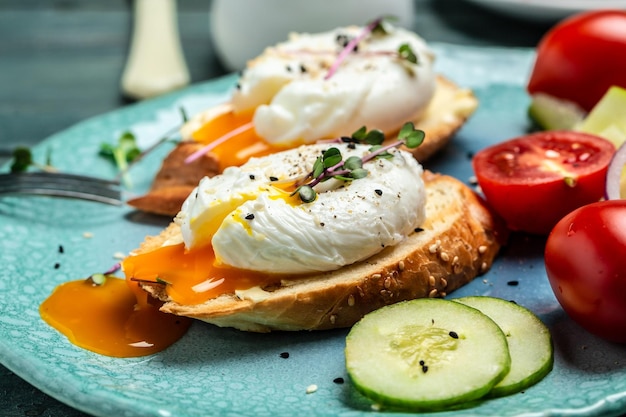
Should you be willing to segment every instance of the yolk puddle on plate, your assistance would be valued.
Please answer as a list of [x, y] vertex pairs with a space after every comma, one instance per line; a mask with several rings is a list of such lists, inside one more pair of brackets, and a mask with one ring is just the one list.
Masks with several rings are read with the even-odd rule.
[[47, 299], [40, 305], [40, 316], [50, 325], [66, 336], [75, 345], [103, 355], [117, 357], [135, 357], [149, 355], [163, 350], [178, 340], [185, 334], [191, 323], [191, 319], [160, 312], [158, 302], [151, 303], [146, 293], [137, 288], [131, 288], [124, 279], [108, 277], [102, 285], [95, 285], [91, 279], [72, 281], [59, 285]]
[[[236, 135], [229, 140], [211, 150], [211, 152], [217, 156], [220, 164], [220, 171], [230, 166], [239, 166], [246, 162], [251, 157], [260, 157], [285, 149], [270, 144], [258, 136], [252, 127]], [[228, 111], [218, 115], [203, 125], [192, 134], [192, 139], [198, 143], [209, 144], [227, 134], [244, 125], [251, 123], [253, 112], [249, 112], [241, 114], [237, 114], [232, 111]]]

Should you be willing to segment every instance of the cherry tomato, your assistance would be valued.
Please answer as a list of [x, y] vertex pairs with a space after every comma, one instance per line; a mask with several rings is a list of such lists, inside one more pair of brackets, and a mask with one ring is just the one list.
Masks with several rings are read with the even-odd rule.
[[545, 247], [545, 267], [552, 288], [557, 299], [570, 317], [588, 331], [613, 342], [626, 343], [626, 200], [609, 200], [586, 205], [565, 216], [550, 233]]
[[511, 230], [547, 235], [554, 226], [564, 215], [581, 206], [599, 200], [604, 194], [607, 167], [615, 151], [614, 145], [608, 141], [597, 136], [571, 131], [546, 131], [515, 138], [481, 150], [474, 157], [472, 163], [479, 185], [489, 204], [504, 220]]
[[601, 10], [577, 14], [560, 22], [547, 32], [538, 44], [535, 64], [528, 85], [528, 90], [531, 94], [541, 92], [576, 103], [588, 112], [600, 99], [611, 85], [626, 87], [626, 11], [612, 10]]

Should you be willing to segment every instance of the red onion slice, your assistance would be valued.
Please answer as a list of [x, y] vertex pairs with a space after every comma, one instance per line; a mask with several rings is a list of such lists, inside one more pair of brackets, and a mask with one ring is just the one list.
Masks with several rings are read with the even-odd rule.
[[607, 173], [605, 194], [607, 200], [612, 200], [621, 199], [620, 186], [621, 177], [623, 169], [626, 164], [626, 143], [623, 143], [618, 149], [614, 155], [608, 167]]

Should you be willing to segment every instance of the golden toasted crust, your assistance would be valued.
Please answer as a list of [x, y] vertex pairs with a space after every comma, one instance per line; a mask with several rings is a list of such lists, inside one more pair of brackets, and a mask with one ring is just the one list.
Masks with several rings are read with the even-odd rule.
[[[190, 154], [189, 148], [199, 149], [200, 145], [192, 141], [191, 135], [205, 123], [220, 114], [231, 111], [230, 103], [222, 103], [196, 115], [182, 127], [181, 132], [184, 141], [167, 156], [148, 194], [129, 201], [128, 204], [140, 210], [172, 217], [179, 211], [183, 201], [203, 176], [212, 176], [219, 173], [219, 163], [213, 154], [207, 155], [205, 161], [186, 165], [182, 156]], [[424, 161], [441, 149], [448, 143], [456, 131], [460, 128], [476, 109], [478, 102], [470, 90], [461, 88], [446, 78], [439, 76], [433, 99], [420, 119], [414, 121], [416, 127], [425, 131], [426, 135], [424, 142], [416, 149], [410, 150], [419, 162]]]
[[[274, 330], [316, 330], [351, 326], [365, 314], [385, 305], [408, 299], [444, 296], [467, 283], [490, 268], [504, 238], [495, 219], [479, 197], [463, 183], [451, 177], [426, 172], [424, 176], [427, 192], [426, 221], [420, 229], [396, 246], [386, 248], [380, 253], [364, 261], [327, 273], [281, 281], [280, 285], [272, 288], [257, 288], [232, 294], [226, 294], [198, 305], [181, 305], [169, 300], [162, 287], [146, 286], [145, 290], [164, 301], [162, 311], [196, 318], [216, 325], [250, 331], [263, 332]], [[136, 252], [141, 253], [158, 247], [167, 240], [180, 234], [178, 227], [173, 223], [158, 236], [147, 239]]]

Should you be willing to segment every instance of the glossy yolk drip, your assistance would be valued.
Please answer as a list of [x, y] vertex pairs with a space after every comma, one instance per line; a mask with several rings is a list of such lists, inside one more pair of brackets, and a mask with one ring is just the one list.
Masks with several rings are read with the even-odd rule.
[[126, 258], [123, 262], [123, 268], [128, 280], [157, 285], [164, 285], [165, 290], [170, 298], [179, 304], [190, 305], [198, 304], [226, 293], [233, 293], [237, 290], [244, 290], [257, 286], [263, 287], [280, 281], [280, 275], [254, 272], [226, 266], [215, 265], [215, 257], [211, 246], [186, 251], [183, 243], [175, 245], [164, 246], [155, 250]]
[[72, 343], [80, 347], [103, 355], [117, 357], [135, 357], [149, 355], [164, 350], [183, 336], [191, 324], [191, 319], [160, 312], [158, 303], [151, 304], [146, 293], [137, 288], [136, 283], [129, 287], [125, 280], [109, 277], [102, 285], [96, 285], [90, 280], [81, 280], [71, 281], [58, 286], [50, 296], [40, 305], [40, 314], [43, 320], [66, 336]]
[[260, 157], [285, 149], [270, 144], [258, 136], [251, 124], [253, 112], [248, 112], [244, 114], [237, 114], [232, 111], [228, 111], [217, 116], [206, 123], [192, 134], [192, 139], [197, 142], [204, 144], [209, 144], [232, 132], [236, 129], [245, 125], [250, 124], [251, 127], [236, 135], [227, 141], [211, 150], [211, 152], [217, 156], [220, 163], [220, 172], [229, 166], [239, 166], [246, 162], [250, 157]]

